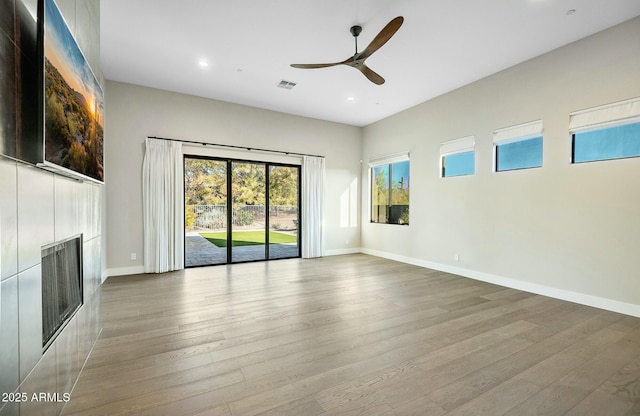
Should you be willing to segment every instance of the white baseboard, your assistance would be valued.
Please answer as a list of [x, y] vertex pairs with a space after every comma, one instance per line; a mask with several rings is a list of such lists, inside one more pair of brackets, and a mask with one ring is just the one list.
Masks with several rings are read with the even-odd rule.
[[640, 317], [640, 305], [632, 304], [571, 291], [505, 277], [454, 266], [417, 259], [385, 252], [364, 248], [360, 250], [362, 253], [397, 261], [418, 266], [449, 273], [506, 287], [585, 305], [607, 310], [632, 316]]
[[115, 276], [129, 275], [138, 274], [144, 274], [144, 266], [131, 266], [133, 267], [114, 268], [105, 270], [102, 276], [103, 283], [108, 277]]
[[[102, 277], [102, 283], [109, 277], [114, 276], [118, 276], [140, 274], [144, 274], [144, 266], [133, 266], [131, 267], [115, 268], [107, 269], [103, 272]], [[326, 250], [325, 249], [324, 256], [331, 256], [351, 254], [357, 254], [361, 253], [361, 248], [350, 248], [348, 249]]]
[[358, 254], [363, 252], [360, 248], [349, 248], [347, 249], [343, 249], [325, 250], [324, 252], [324, 256], [334, 256], [339, 255], [354, 254]]

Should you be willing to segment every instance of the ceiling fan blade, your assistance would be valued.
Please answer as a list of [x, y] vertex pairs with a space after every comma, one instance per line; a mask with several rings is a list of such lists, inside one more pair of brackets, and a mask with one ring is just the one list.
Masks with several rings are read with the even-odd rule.
[[364, 63], [357, 67], [356, 68], [358, 69], [372, 82], [377, 85], [380, 85], [385, 83], [385, 79], [367, 66]]
[[341, 62], [339, 63], [334, 63], [314, 64], [291, 64], [291, 67], [302, 69], [309, 69], [324, 68], [339, 65], [343, 63]]
[[[398, 30], [404, 22], [403, 16], [398, 16], [390, 21], [377, 35], [362, 53], [357, 53], [353, 56], [341, 62], [318, 64], [291, 64], [291, 67], [305, 69], [325, 68], [340, 65], [345, 65], [350, 66], [359, 70], [372, 82], [377, 85], [385, 84], [385, 79], [365, 65], [364, 61], [387, 42]], [[361, 30], [361, 26], [353, 26], [351, 30], [352, 35], [356, 38], [356, 51], [357, 49], [357, 38]]]
[[379, 33], [372, 41], [367, 47], [358, 57], [360, 59], [365, 59], [372, 55], [376, 51], [381, 47], [394, 35], [404, 22], [404, 18], [402, 16], [398, 16], [390, 21]]

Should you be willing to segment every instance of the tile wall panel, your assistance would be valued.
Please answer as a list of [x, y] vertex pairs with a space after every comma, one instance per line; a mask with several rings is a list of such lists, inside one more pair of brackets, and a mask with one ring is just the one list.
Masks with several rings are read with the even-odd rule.
[[42, 356], [42, 305], [41, 266], [37, 265], [25, 271], [21, 272], [18, 276], [19, 324], [19, 350], [20, 380], [24, 380], [35, 365]]
[[[42, 358], [33, 369], [20, 387], [20, 392], [25, 392], [30, 398], [35, 393], [47, 393], [52, 394], [56, 393], [57, 385], [57, 353], [55, 343], [48, 348]], [[58, 413], [58, 404], [54, 402], [31, 400], [20, 404], [20, 416], [56, 416]]]
[[90, 224], [89, 211], [88, 207], [89, 199], [89, 188], [92, 187], [88, 184], [83, 184], [83, 186], [79, 189], [78, 194], [78, 206], [77, 208], [79, 225], [78, 225], [83, 234], [83, 241], [85, 242], [92, 238], [91, 233], [89, 230]]
[[80, 367], [78, 355], [79, 354], [78, 327], [78, 319], [72, 319], [69, 323], [55, 340], [57, 358], [56, 356], [57, 376], [57, 383], [56, 390], [60, 397], [65, 393], [70, 393], [77, 378], [80, 371]]
[[96, 237], [101, 234], [102, 226], [102, 203], [103, 187], [102, 185], [92, 184], [87, 189], [89, 196], [88, 206], [89, 212], [88, 217], [90, 222], [87, 228], [89, 234], [91, 238]]
[[18, 362], [19, 358], [18, 331], [19, 326], [18, 315], [18, 277], [14, 276], [1, 282], [0, 293], [1, 297], [0, 304], [1, 309], [0, 316], [0, 392], [14, 392], [17, 388], [19, 384], [19, 369]]
[[17, 274], [17, 190], [16, 186], [17, 176], [17, 162], [0, 156], [0, 195], [4, 196], [0, 200], [0, 270], [0, 280], [8, 278]]
[[22, 271], [41, 263], [41, 247], [54, 242], [54, 197], [53, 174], [26, 165], [18, 164], [17, 196], [18, 222], [18, 270]]
[[83, 306], [78, 312], [77, 317], [78, 321], [79, 351], [79, 355], [82, 367], [94, 344], [97, 339], [101, 329], [100, 304], [100, 288], [98, 288], [90, 297], [86, 298]]
[[98, 205], [100, 201], [99, 197], [101, 186], [93, 184], [87, 183], [80, 192], [79, 211], [80, 225], [84, 231], [84, 241], [92, 239], [101, 233], [101, 221], [99, 217]]
[[100, 334], [102, 328], [101, 289], [100, 285], [92, 295], [90, 302], [90, 319], [89, 323], [90, 333], [90, 338], [92, 341], [92, 347], [95, 342]]
[[7, 403], [3, 405], [5, 406], [0, 406], [0, 416], [19, 416], [20, 414], [19, 404], [14, 402], [12, 403]]
[[83, 264], [83, 292], [85, 301], [91, 297], [100, 284], [101, 280], [101, 241], [99, 237], [85, 242], [83, 248], [83, 255], [84, 259]]
[[86, 188], [90, 188], [90, 184], [75, 181], [72, 186], [74, 190], [75, 206], [75, 218], [73, 219], [74, 227], [74, 233], [77, 234], [83, 233], [83, 240], [87, 240], [87, 221], [86, 214], [83, 210], [83, 208], [86, 203], [87, 193]]
[[83, 233], [83, 243], [92, 238], [88, 230], [89, 225], [88, 210], [87, 206], [89, 197], [88, 190], [91, 187], [87, 184], [82, 184], [82, 186], [78, 189], [77, 193], [78, 201], [77, 209], [78, 221], [78, 227], [79, 231]]
[[90, 352], [94, 341], [91, 337], [92, 332], [89, 327], [90, 319], [91, 300], [85, 299], [83, 306], [79, 310], [76, 315], [78, 334], [78, 350], [81, 369], [86, 358]]
[[[71, 380], [74, 384], [81, 371], [88, 354], [84, 354], [84, 350], [81, 348], [82, 344], [81, 333], [81, 327], [80, 327], [82, 320], [79, 318], [81, 309], [76, 312], [76, 314], [71, 323], [74, 325], [75, 339], [75, 353], [72, 359], [72, 372], [71, 372], [74, 376]], [[90, 341], [96, 341], [94, 339]], [[73, 387], [73, 384], [70, 386]], [[69, 392], [72, 390], [68, 390]]]
[[80, 203], [82, 186], [82, 182], [75, 181], [61, 176], [54, 176], [55, 189], [54, 193], [55, 205], [55, 241], [63, 240], [81, 233], [82, 229], [80, 225]]

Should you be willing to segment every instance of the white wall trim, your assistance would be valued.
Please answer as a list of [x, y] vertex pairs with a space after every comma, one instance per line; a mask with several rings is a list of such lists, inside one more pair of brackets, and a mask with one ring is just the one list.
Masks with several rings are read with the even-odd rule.
[[102, 276], [102, 282], [104, 282], [108, 277], [115, 276], [129, 275], [140, 274], [144, 274], [144, 266], [134, 266], [130, 267], [116, 268], [106, 269]]
[[324, 252], [324, 256], [332, 256], [341, 255], [354, 254], [358, 254], [363, 252], [362, 249], [358, 248], [349, 248], [345, 249], [341, 249], [325, 250]]
[[[144, 266], [133, 266], [131, 267], [113, 268], [107, 269], [103, 272], [102, 277], [102, 283], [109, 277], [114, 276], [118, 276], [140, 274], [144, 274]], [[345, 249], [324, 250], [324, 256], [331, 256], [353, 254], [357, 254], [362, 253], [361, 248], [349, 248]]]
[[440, 271], [494, 284], [558, 299], [607, 310], [632, 316], [640, 317], [640, 305], [632, 304], [552, 287], [523, 281], [455, 266], [433, 262], [375, 250], [363, 248], [362, 253]]

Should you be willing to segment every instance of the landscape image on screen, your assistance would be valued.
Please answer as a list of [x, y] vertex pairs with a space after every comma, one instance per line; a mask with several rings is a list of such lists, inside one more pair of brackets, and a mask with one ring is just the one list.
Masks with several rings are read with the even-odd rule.
[[104, 102], [102, 89], [53, 0], [45, 0], [45, 45], [44, 49], [45, 59], [44, 118], [45, 160], [51, 163], [100, 181], [104, 181], [103, 154], [103, 144]]

